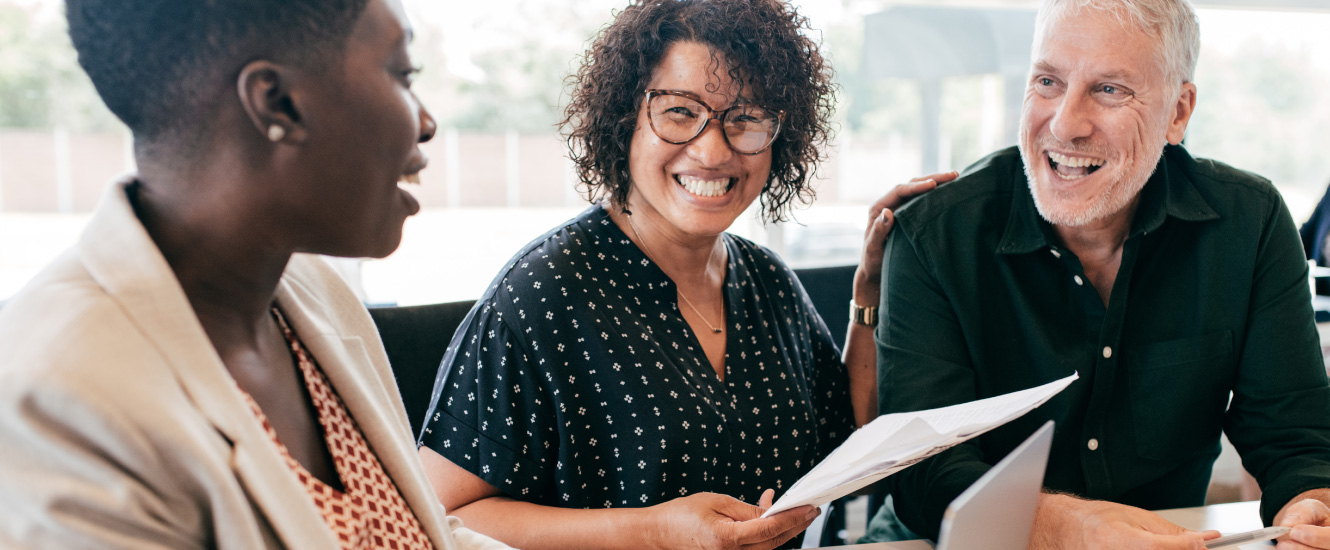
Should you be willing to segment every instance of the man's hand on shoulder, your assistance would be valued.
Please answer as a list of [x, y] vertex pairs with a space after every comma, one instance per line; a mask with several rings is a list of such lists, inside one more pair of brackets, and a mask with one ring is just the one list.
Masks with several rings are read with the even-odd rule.
[[1134, 507], [1103, 501], [1083, 500], [1072, 496], [1059, 494], [1043, 494], [1040, 498], [1030, 542], [1031, 550], [1072, 549], [1122, 549], [1203, 550], [1205, 540], [1218, 537], [1219, 533], [1213, 531], [1199, 532], [1189, 531], [1166, 520], [1156, 514]]
[[1306, 492], [1293, 499], [1275, 516], [1274, 525], [1294, 528], [1289, 534], [1279, 539], [1277, 549], [1283, 550], [1330, 549], [1330, 504], [1330, 489], [1320, 489]]

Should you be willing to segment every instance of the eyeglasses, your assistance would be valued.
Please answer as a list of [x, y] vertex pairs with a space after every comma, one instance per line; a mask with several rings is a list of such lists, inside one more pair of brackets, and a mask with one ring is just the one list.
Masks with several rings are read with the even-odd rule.
[[646, 100], [649, 122], [653, 131], [660, 139], [673, 144], [685, 144], [699, 136], [713, 118], [720, 121], [726, 143], [737, 153], [749, 155], [761, 153], [771, 146], [780, 130], [784, 115], [783, 111], [771, 112], [756, 105], [736, 104], [724, 110], [715, 111], [690, 92], [654, 89], [646, 90]]

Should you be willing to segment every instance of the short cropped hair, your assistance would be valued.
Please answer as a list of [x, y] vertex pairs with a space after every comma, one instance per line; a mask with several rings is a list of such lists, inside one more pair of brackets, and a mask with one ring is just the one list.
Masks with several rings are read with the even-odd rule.
[[1112, 15], [1121, 23], [1142, 30], [1160, 42], [1157, 57], [1170, 83], [1176, 86], [1193, 81], [1200, 50], [1200, 29], [1196, 13], [1188, 0], [1043, 0], [1037, 16], [1036, 29], [1040, 36], [1048, 24], [1077, 15], [1088, 9]]
[[369, 0], [66, 0], [69, 33], [81, 64], [111, 112], [127, 125], [138, 140], [190, 139], [206, 125], [210, 106], [225, 79], [234, 79], [244, 64], [257, 58], [312, 67], [339, 57], [347, 38]]
[[821, 150], [830, 138], [833, 88], [831, 71], [818, 51], [818, 45], [804, 34], [811, 31], [807, 18], [780, 0], [634, 0], [596, 38], [583, 58], [579, 71], [571, 77], [572, 92], [562, 125], [580, 183], [589, 200], [605, 196], [625, 208], [630, 188], [629, 149], [646, 85], [670, 46], [681, 41], [695, 41], [709, 46], [714, 60], [729, 63], [728, 75], [768, 111], [785, 111], [784, 123], [773, 145], [771, 171], [760, 198], [766, 221], [781, 221], [787, 218], [792, 200], [807, 204], [815, 197], [809, 181], [824, 156]]

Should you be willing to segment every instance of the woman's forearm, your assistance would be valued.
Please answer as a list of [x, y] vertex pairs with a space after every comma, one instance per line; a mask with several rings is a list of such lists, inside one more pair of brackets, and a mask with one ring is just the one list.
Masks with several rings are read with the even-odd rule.
[[481, 499], [447, 513], [461, 519], [466, 527], [501, 541], [515, 548], [526, 550], [584, 549], [589, 550], [631, 548], [649, 549], [658, 547], [654, 535], [656, 530], [650, 524], [647, 508], [583, 509], [557, 508], [520, 501], [504, 496], [495, 496]]
[[878, 396], [877, 351], [873, 336], [874, 328], [852, 322], [849, 327], [842, 358], [846, 366], [849, 382], [849, 389], [856, 426], [862, 426], [878, 416]]
[[[851, 321], [848, 328], [842, 358], [846, 367], [849, 380], [849, 388], [856, 426], [862, 426], [878, 416], [878, 381], [877, 350], [874, 338], [875, 327], [861, 324]], [[880, 295], [880, 284], [864, 276], [861, 269], [857, 271], [852, 294], [857, 305], [877, 307]]]

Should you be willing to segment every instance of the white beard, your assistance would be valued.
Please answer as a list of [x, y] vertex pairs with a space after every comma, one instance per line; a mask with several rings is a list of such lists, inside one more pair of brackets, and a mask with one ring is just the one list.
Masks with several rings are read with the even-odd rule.
[[[1147, 143], [1144, 150], [1157, 152], [1148, 159], [1138, 159], [1133, 165], [1122, 168], [1093, 202], [1086, 207], [1079, 209], [1067, 204], [1056, 189], [1041, 189], [1034, 172], [1034, 162], [1048, 163], [1047, 156], [1040, 152], [1038, 158], [1031, 158], [1032, 152], [1024, 147], [1025, 135], [1019, 141], [1024, 170], [1029, 188], [1037, 210], [1045, 220], [1054, 225], [1070, 227], [1079, 227], [1107, 218], [1120, 212], [1134, 200], [1156, 169], [1167, 141], [1165, 136], [1160, 136], [1156, 143]], [[1085, 151], [1084, 147], [1064, 147], [1065, 149]], [[1043, 143], [1034, 146], [1035, 151], [1043, 151]]]

